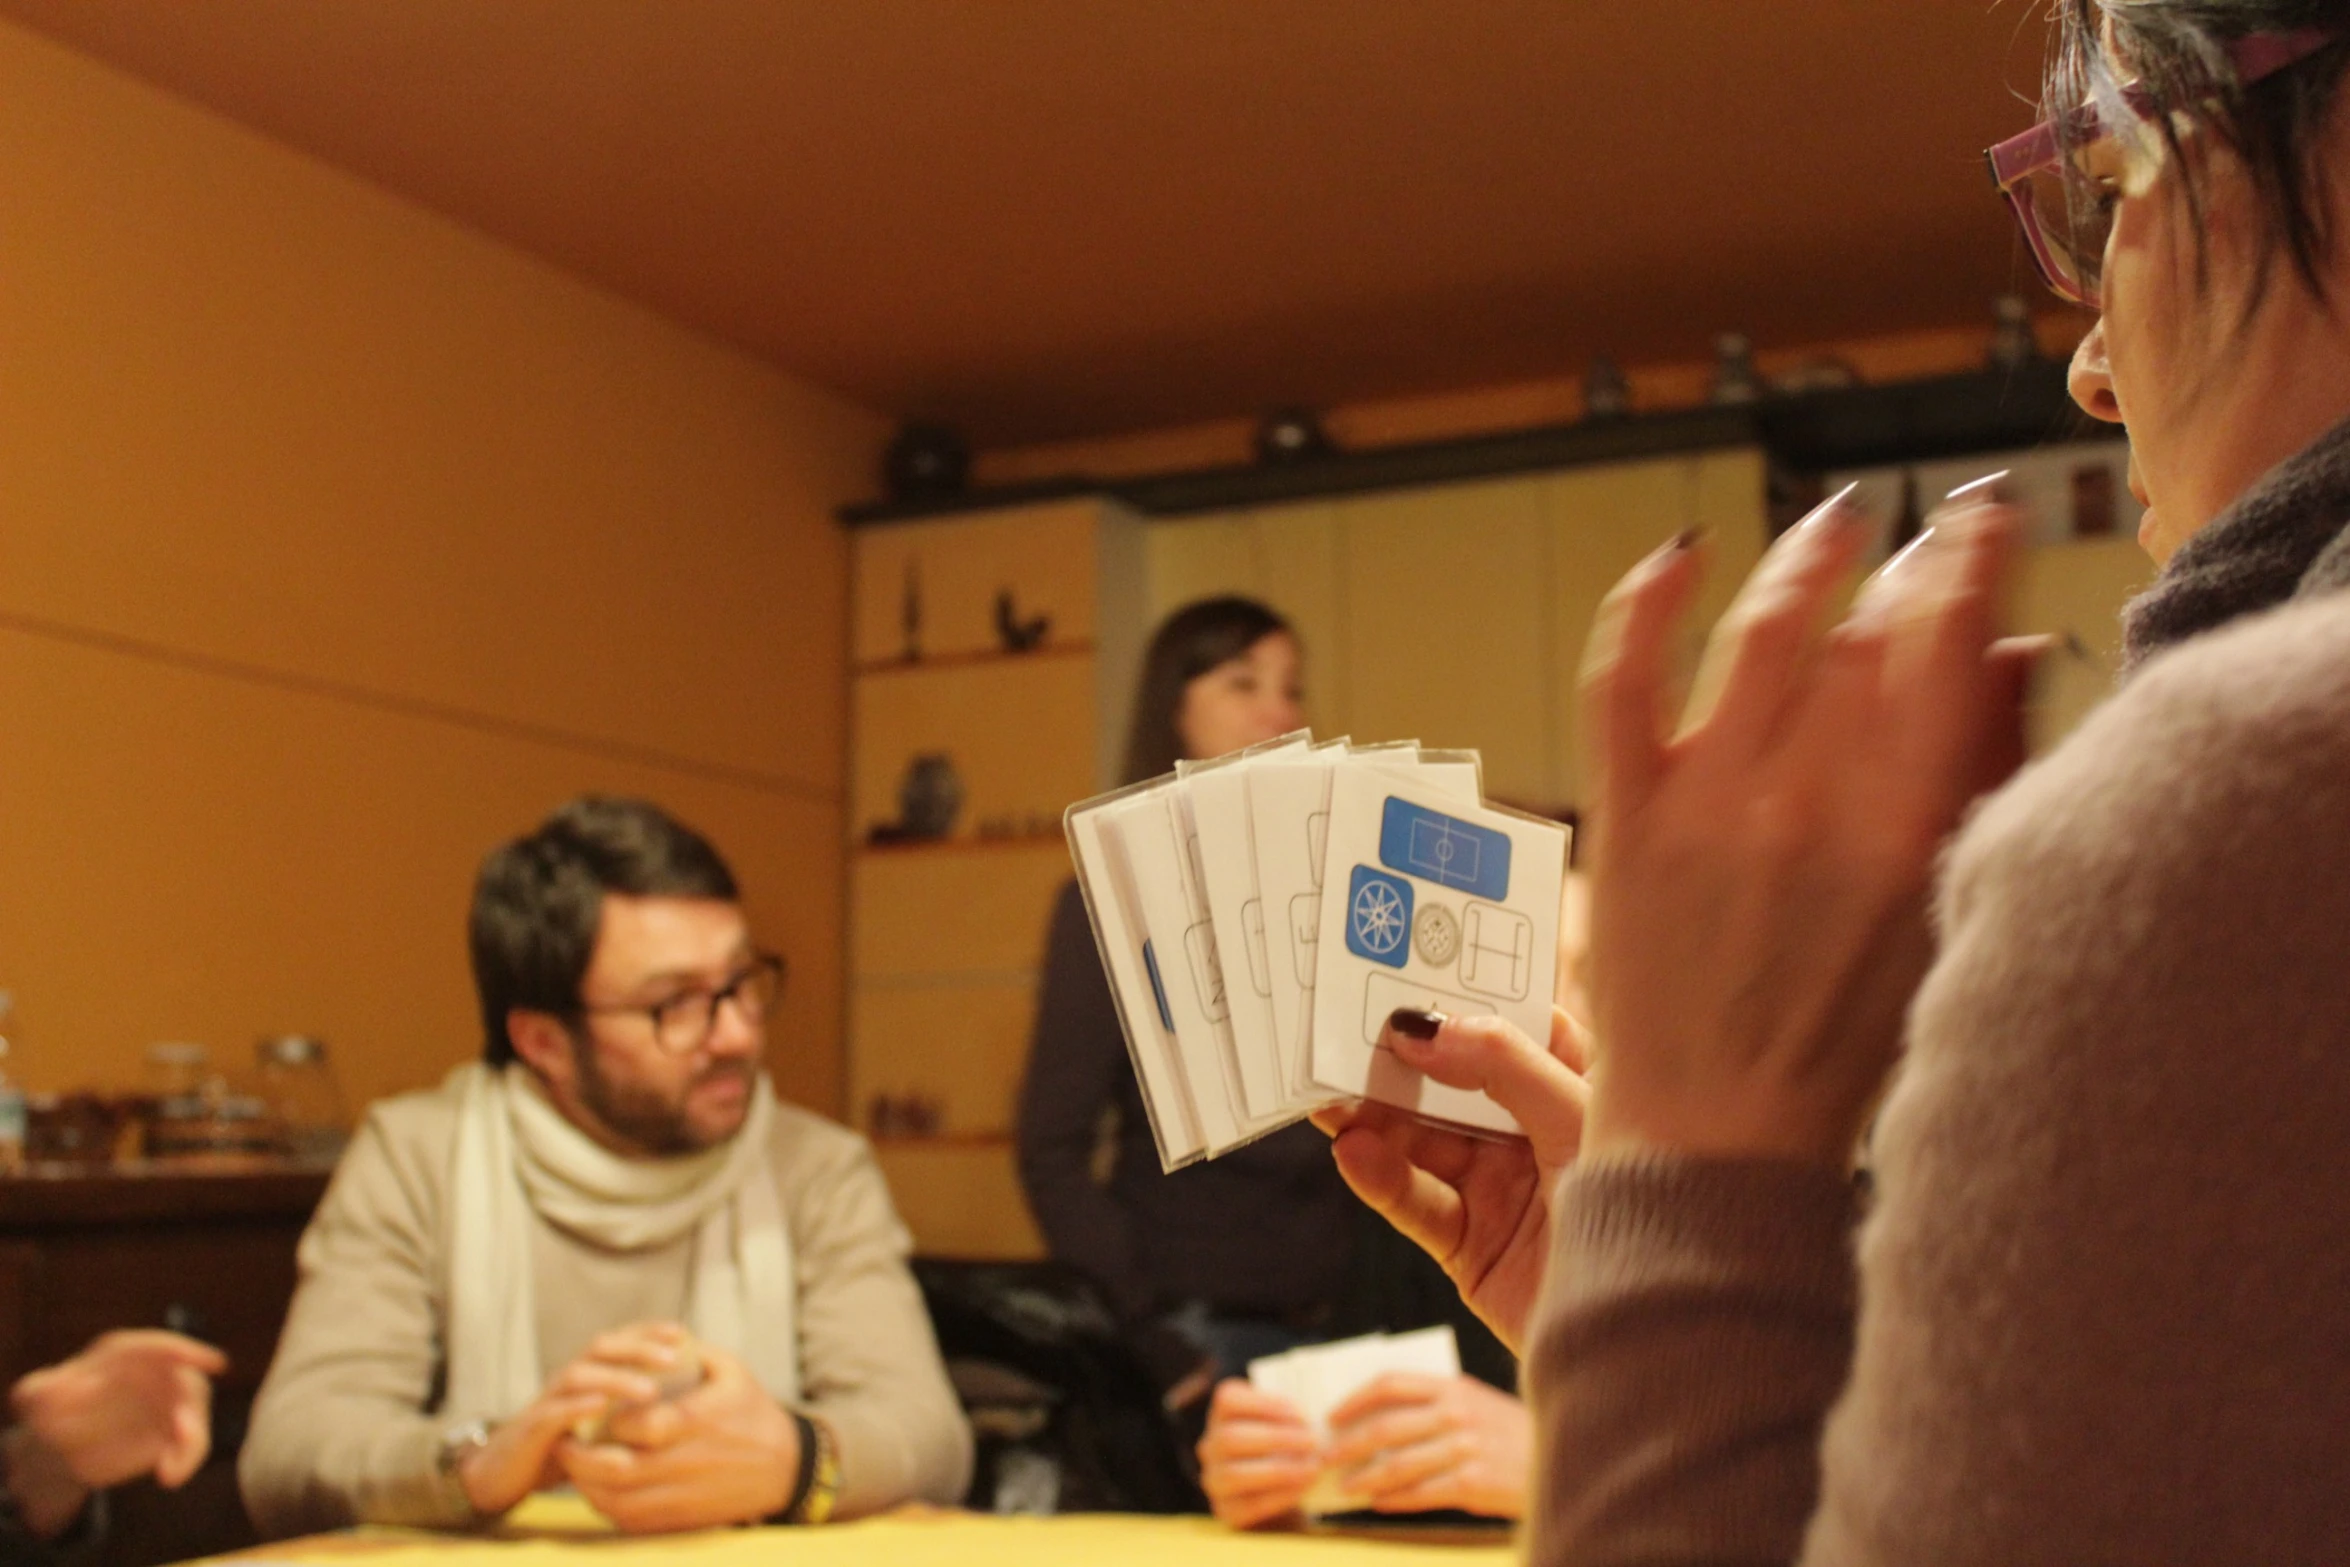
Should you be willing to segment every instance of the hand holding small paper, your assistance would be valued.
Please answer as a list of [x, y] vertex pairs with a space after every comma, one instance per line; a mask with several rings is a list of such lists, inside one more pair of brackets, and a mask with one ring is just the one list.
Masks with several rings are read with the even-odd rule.
[[1364, 1387], [1331, 1413], [1332, 1441], [1326, 1459], [1345, 1489], [1366, 1499], [1375, 1511], [1397, 1513], [1455, 1509], [1510, 1520], [1523, 1515], [1533, 1459], [1532, 1421], [1523, 1402], [1472, 1377], [1391, 1371]]
[[1215, 1516], [1230, 1527], [1247, 1529], [1295, 1515], [1322, 1466], [1320, 1442], [1293, 1401], [1236, 1378], [1220, 1382], [1211, 1401], [1207, 1427], [1198, 1447], [1202, 1486]]

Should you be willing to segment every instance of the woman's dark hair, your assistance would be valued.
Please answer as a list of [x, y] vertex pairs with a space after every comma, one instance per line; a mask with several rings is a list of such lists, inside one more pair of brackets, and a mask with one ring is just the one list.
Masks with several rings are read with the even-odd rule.
[[2265, 288], [2278, 243], [2320, 300], [2328, 297], [2322, 269], [2334, 244], [2313, 149], [2330, 111], [2350, 49], [2341, 38], [2245, 89], [2227, 58], [2226, 45], [2241, 38], [2313, 28], [2350, 34], [2350, 5], [2341, 0], [2056, 0], [2057, 26], [2044, 111], [2054, 118], [2087, 101], [2116, 104], [2118, 84], [2102, 33], [2110, 26], [2114, 54], [2152, 100], [2152, 125], [2187, 175], [2185, 192], [2196, 227], [2199, 268], [2203, 256], [2202, 193], [2181, 153], [2175, 115], [2206, 128], [2242, 158], [2266, 215], [2250, 308]]
[[515, 1059], [505, 1021], [516, 1007], [568, 1017], [576, 1013], [599, 931], [601, 903], [605, 893], [740, 901], [737, 885], [725, 861], [703, 837], [651, 804], [624, 798], [585, 795], [562, 806], [533, 832], [499, 847], [481, 864], [469, 918], [469, 944], [484, 1033], [484, 1060], [494, 1068]]
[[1271, 609], [1249, 598], [1226, 596], [1197, 601], [1173, 613], [1156, 631], [1146, 653], [1131, 725], [1124, 775], [1126, 783], [1138, 782], [1168, 772], [1185, 755], [1176, 723], [1188, 682], [1243, 653], [1270, 634], [1292, 632], [1288, 623]]

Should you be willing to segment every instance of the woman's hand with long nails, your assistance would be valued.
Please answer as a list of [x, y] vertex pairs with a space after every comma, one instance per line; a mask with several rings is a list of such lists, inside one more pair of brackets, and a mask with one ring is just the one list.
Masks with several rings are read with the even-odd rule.
[[1514, 1352], [1520, 1353], [1549, 1251], [1548, 1194], [1560, 1171], [1575, 1158], [1582, 1138], [1586, 1092], [1583, 1047], [1565, 1010], [1554, 1008], [1552, 1037], [1546, 1049], [1498, 1017], [1455, 1018], [1406, 1008], [1392, 1015], [1382, 1032], [1381, 1048], [1447, 1086], [1482, 1090], [1513, 1115], [1527, 1134], [1523, 1139], [1473, 1136], [1432, 1125], [1385, 1105], [1369, 1101], [1319, 1112], [1313, 1120], [1333, 1137], [1337, 1167], [1355, 1193], [1442, 1266], [1466, 1302]]
[[1830, 611], [1863, 546], [1857, 517], [1833, 501], [1774, 544], [1716, 630], [1708, 658], [1721, 675], [1710, 707], [1685, 723], [1669, 707], [1671, 653], [1700, 569], [1696, 552], [1679, 541], [1637, 567], [1604, 604], [1583, 676], [1584, 723], [1598, 759], [1591, 809], [1594, 1065], [1585, 1149], [1595, 1156], [1649, 1150], [1844, 1163], [1898, 1050], [1904, 1015], [1931, 953], [1926, 900], [1935, 859], [1972, 799], [2021, 761], [2020, 699], [2029, 656], [1994, 642], [1998, 598], [2013, 554], [2017, 515], [1980, 497], [1939, 511], [1928, 534], [1870, 581], [1841, 622]]

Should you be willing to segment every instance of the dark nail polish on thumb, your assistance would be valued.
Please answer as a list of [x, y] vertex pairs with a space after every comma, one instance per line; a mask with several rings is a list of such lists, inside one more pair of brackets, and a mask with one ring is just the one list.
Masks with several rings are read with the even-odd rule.
[[1444, 1015], [1435, 1011], [1417, 1008], [1398, 1008], [1392, 1012], [1388, 1021], [1389, 1028], [1399, 1036], [1421, 1041], [1433, 1040], [1444, 1022]]

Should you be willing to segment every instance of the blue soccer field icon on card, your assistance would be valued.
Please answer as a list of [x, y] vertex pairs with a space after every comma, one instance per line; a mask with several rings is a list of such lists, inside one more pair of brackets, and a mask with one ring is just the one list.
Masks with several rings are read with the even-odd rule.
[[1346, 926], [1346, 944], [1350, 952], [1369, 961], [1399, 969], [1408, 962], [1414, 898], [1410, 883], [1360, 864], [1352, 871]]
[[1441, 886], [1497, 901], [1508, 897], [1511, 845], [1508, 835], [1393, 796], [1384, 802], [1379, 841], [1379, 859], [1388, 869], [1417, 876]]

